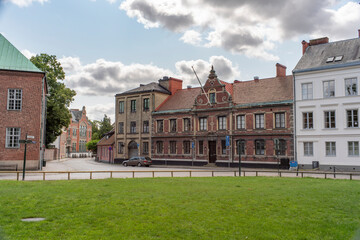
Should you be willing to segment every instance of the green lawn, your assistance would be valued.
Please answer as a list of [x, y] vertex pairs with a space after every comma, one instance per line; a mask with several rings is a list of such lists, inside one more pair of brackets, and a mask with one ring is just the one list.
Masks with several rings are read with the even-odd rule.
[[[4, 239], [145, 239], [310, 239], [360, 239], [360, 181], [320, 179], [310, 179], [251, 177], [240, 178], [230, 177], [215, 177], [211, 178], [146, 178], [124, 179], [53, 181], [20, 182], [12, 181], [0, 181], [0, 233]], [[22, 222], [21, 219], [27, 217], [43, 217], [47, 220], [40, 222]]]

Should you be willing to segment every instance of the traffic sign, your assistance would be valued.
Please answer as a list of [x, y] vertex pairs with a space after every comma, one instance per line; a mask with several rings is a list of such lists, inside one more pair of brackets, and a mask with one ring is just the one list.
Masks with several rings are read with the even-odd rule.
[[195, 147], [195, 143], [193, 141], [192, 143], [192, 149], [196, 148]]
[[27, 139], [34, 139], [36, 137], [29, 135], [28, 134]]
[[230, 137], [228, 136], [226, 136], [226, 145], [227, 147], [230, 146]]
[[28, 144], [37, 143], [35, 141], [29, 140], [19, 140], [19, 143]]

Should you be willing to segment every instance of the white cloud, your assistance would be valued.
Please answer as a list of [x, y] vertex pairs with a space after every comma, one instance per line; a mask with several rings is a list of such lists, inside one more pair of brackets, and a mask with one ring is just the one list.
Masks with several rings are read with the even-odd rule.
[[[146, 28], [165, 28], [171, 31], [183, 33], [180, 40], [188, 44], [207, 47], [220, 47], [234, 54], [243, 54], [249, 57], [254, 57], [273, 61], [279, 58], [272, 53], [274, 46], [285, 39], [293, 39], [304, 34], [317, 35], [325, 35], [336, 38], [348, 38], [353, 37], [360, 18], [360, 5], [354, 1], [341, 2], [334, 0], [291, 0], [287, 1], [277, 0], [272, 1], [264, 0], [228, 0], [219, 2], [218, 0], [160, 0], [156, 1], [150, 0], [125, 0], [120, 4], [120, 9], [125, 11], [129, 17], [134, 18]], [[344, 4], [340, 8], [336, 8], [340, 4]]]
[[111, 119], [111, 123], [113, 123], [115, 120], [115, 109], [114, 102], [110, 102], [112, 103], [99, 104], [86, 106], [86, 111], [87, 117], [91, 120], [102, 120], [105, 114]]
[[10, 2], [20, 7], [25, 7], [30, 6], [33, 2], [37, 2], [41, 4], [45, 4], [43, 3], [48, 2], [48, 0], [6, 0], [4, 1]]
[[31, 52], [32, 51], [30, 51], [26, 49], [22, 50], [21, 51], [21, 52], [25, 57], [29, 59], [34, 56], [36, 56], [36, 54]]

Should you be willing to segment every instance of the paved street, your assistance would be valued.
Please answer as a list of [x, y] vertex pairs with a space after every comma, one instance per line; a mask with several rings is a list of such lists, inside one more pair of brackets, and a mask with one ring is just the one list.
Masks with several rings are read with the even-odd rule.
[[[202, 167], [180, 166], [161, 166], [139, 167], [125, 167], [119, 164], [110, 164], [98, 162], [95, 162], [94, 158], [67, 158], [67, 159], [48, 161], [47, 164], [39, 174], [32, 171], [27, 171], [26, 173], [25, 180], [56, 180], [79, 179], [89, 179], [122, 178], [145, 177], [191, 177], [200, 177], [233, 176], [238, 176], [238, 168]], [[265, 169], [247, 169], [243, 168], [243, 171], [247, 171], [245, 176], [279, 176], [277, 172], [260, 172]], [[17, 175], [13, 173], [5, 173], [0, 171], [0, 180], [17, 180]], [[282, 177], [301, 177], [301, 173], [296, 176], [296, 172], [282, 171], [281, 174]], [[303, 177], [311, 177], [324, 178], [325, 174], [315, 174], [316, 172], [303, 173]], [[349, 175], [337, 175], [336, 179], [349, 179]], [[360, 180], [360, 176], [355, 175], [351, 178], [355, 180]], [[326, 178], [334, 178], [334, 174], [328, 173]], [[22, 175], [20, 172], [19, 178], [21, 181]], [[89, 173], [92, 171], [104, 171], [102, 172], [95, 172]], [[55, 172], [63, 172], [61, 173], [53, 173]], [[257, 173], [254, 171], [260, 171]]]

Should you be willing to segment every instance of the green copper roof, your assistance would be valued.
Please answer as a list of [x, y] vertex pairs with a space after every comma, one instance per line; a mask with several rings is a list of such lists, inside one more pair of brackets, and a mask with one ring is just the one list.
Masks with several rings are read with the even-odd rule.
[[16, 48], [0, 33], [0, 69], [5, 70], [27, 71], [32, 72], [42, 72], [28, 59]]

